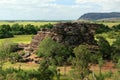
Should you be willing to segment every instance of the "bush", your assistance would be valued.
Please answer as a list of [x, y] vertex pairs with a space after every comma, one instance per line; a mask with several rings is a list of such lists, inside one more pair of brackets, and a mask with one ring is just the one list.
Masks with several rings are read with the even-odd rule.
[[[11, 25], [13, 26], [7, 25], [1, 25], [0, 28], [0, 38], [6, 38], [15, 37], [12, 35], [17, 35], [30, 34], [36, 34], [38, 30], [39, 32], [40, 28], [37, 26], [33, 26], [35, 25], [28, 24], [24, 26], [23, 25], [19, 25], [18, 23], [15, 24]], [[51, 24], [47, 24], [42, 27], [46, 27], [50, 28], [53, 26]]]
[[20, 25], [16, 23], [17, 24], [13, 24], [11, 27], [11, 33], [13, 33], [15, 35], [20, 35], [25, 33], [25, 31], [23, 25]]
[[112, 31], [107, 33], [108, 34], [108, 38], [112, 39], [116, 39], [120, 34], [119, 32]]
[[75, 53], [75, 58], [73, 60], [73, 64], [74, 70], [72, 74], [74, 75], [72, 75], [74, 80], [83, 80], [88, 76], [90, 72], [89, 67], [89, 60], [90, 52], [87, 46], [85, 45], [79, 45], [78, 47], [74, 48], [73, 52]]
[[115, 53], [112, 57], [113, 62], [117, 63], [120, 58], [120, 54], [119, 53]]
[[1, 46], [0, 52], [7, 53], [16, 52], [19, 48], [18, 49], [18, 44], [11, 42], [13, 41], [7, 40], [5, 40], [1, 43], [0, 48]]
[[90, 57], [90, 62], [94, 64], [97, 64], [98, 63], [98, 59], [99, 57], [100, 59], [99, 54], [92, 54]]
[[14, 62], [16, 58], [16, 54], [12, 53], [16, 51], [17, 51], [18, 47], [16, 43], [15, 45], [13, 42], [7, 40], [3, 41], [0, 45], [0, 61], [1, 59], [0, 63], [1, 61], [4, 62], [9, 59], [14, 60]]
[[11, 29], [9, 25], [1, 25], [0, 28], [0, 38], [8, 38], [13, 37], [13, 34], [9, 31], [11, 31]]
[[1, 25], [0, 28], [0, 38], [6, 38], [15, 37], [12, 35], [17, 35], [30, 34], [37, 34], [37, 31], [40, 31], [40, 27], [42, 29], [47, 29], [45, 28], [50, 29], [54, 26], [52, 24], [48, 24], [42, 25], [38, 27], [39, 26], [33, 26], [35, 25], [28, 24], [24, 26], [23, 25], [19, 25], [18, 23], [14, 24], [12, 26], [8, 25]]
[[110, 60], [111, 58], [112, 50], [110, 49], [112, 49], [108, 41], [104, 38], [100, 36], [98, 38], [99, 40], [98, 41], [99, 51], [102, 56], [103, 60], [104, 59]]
[[46, 60], [43, 60], [45, 61], [41, 63], [39, 69], [38, 70], [26, 71], [23, 70], [19, 68], [19, 69], [10, 68], [3, 70], [2, 68], [0, 71], [0, 80], [53, 80], [54, 74], [54, 70], [50, 69], [48, 60], [46, 64]]
[[44, 28], [49, 29], [53, 28], [53, 25], [49, 23], [50, 24], [41, 25], [40, 28], [43, 29], [43, 28], [46, 29]]
[[59, 65], [63, 65], [64, 62], [67, 61], [67, 60], [71, 54], [67, 47], [66, 47], [63, 45], [54, 41], [49, 37], [47, 37], [40, 43], [39, 48], [37, 52], [39, 53], [37, 53], [40, 58], [42, 56], [46, 58], [51, 58], [50, 62], [51, 60], [51, 62], [56, 64]]
[[111, 30], [108, 26], [101, 24], [101, 26], [96, 30], [96, 34], [101, 34], [102, 33], [111, 31]]
[[120, 29], [120, 24], [113, 26], [112, 29], [114, 31], [119, 31]]
[[26, 26], [25, 24], [24, 31], [25, 29], [25, 34], [36, 34], [37, 32], [37, 30], [34, 25], [28, 24]]

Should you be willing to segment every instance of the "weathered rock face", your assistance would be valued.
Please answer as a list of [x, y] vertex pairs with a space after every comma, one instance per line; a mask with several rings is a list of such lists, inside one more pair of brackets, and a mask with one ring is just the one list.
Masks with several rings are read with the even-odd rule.
[[62, 43], [66, 45], [75, 47], [75, 46], [86, 43], [87, 44], [96, 44], [95, 40], [94, 39], [94, 34], [93, 36], [95, 29], [99, 26], [95, 24], [80, 23], [60, 23], [53, 26], [55, 27], [52, 29], [52, 32], [56, 34], [57, 35], [53, 36], [53, 39], [57, 41], [58, 42]]
[[81, 44], [96, 45], [96, 41], [94, 39], [94, 33], [97, 28], [100, 27], [98, 24], [86, 23], [72, 22], [69, 22], [65, 23], [61, 23], [55, 24], [53, 28], [49, 30], [45, 30], [45, 29], [39, 32], [38, 33], [38, 34], [34, 36], [29, 46], [30, 50], [34, 50], [33, 51], [37, 49], [38, 47], [38, 46], [43, 39], [47, 36], [51, 37], [52, 39], [67, 46], [69, 46], [73, 47], [77, 46]]

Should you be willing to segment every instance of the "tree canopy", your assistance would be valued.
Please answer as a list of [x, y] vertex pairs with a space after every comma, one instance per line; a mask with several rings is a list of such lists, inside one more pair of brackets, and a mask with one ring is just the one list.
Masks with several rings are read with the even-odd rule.
[[55, 63], [56, 64], [57, 64], [61, 65], [63, 61], [67, 61], [67, 59], [70, 55], [70, 51], [66, 48], [68, 47], [65, 47], [65, 46], [61, 44], [56, 42], [49, 37], [47, 37], [40, 43], [38, 51], [38, 56], [41, 56], [51, 58], [51, 61]]

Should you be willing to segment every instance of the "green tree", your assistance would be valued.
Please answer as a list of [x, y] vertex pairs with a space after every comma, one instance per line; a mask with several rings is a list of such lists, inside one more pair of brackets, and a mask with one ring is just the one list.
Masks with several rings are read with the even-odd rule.
[[36, 34], [37, 32], [37, 30], [34, 25], [28, 24], [26, 25], [25, 25], [24, 29], [26, 34]]
[[99, 69], [99, 74], [102, 75], [102, 74], [101, 70], [104, 63], [103, 59], [101, 58], [98, 59], [99, 68], [100, 70]]
[[119, 31], [120, 29], [120, 24], [116, 25], [115, 24], [112, 28], [112, 30], [117, 31]]
[[38, 51], [38, 56], [41, 56], [52, 59], [50, 61], [54, 64], [62, 65], [63, 63], [63, 62], [67, 61], [67, 59], [70, 55], [70, 51], [63, 45], [59, 43], [56, 42], [49, 37], [47, 37], [40, 43]]
[[111, 30], [108, 26], [101, 24], [100, 26], [96, 31], [97, 35], [98, 34], [111, 31]]
[[13, 34], [11, 33], [11, 29], [9, 25], [1, 25], [0, 28], [0, 38], [6, 38], [13, 37]]
[[112, 58], [114, 62], [118, 62], [118, 61], [120, 58], [120, 37], [119, 35], [113, 43], [112, 46], [113, 50], [112, 48]]
[[73, 60], [73, 65], [74, 71], [72, 72], [73, 76], [73, 79], [76, 80], [82, 80], [88, 76], [89, 74], [89, 63], [90, 51], [89, 51], [87, 46], [85, 45], [81, 45], [79, 46], [75, 48], [74, 48], [73, 52], [75, 53], [75, 58]]
[[103, 58], [104, 59], [111, 59], [111, 51], [112, 53], [111, 49], [112, 49], [108, 41], [104, 38], [100, 36], [99, 35], [98, 40], [99, 51]]
[[14, 35], [20, 35], [25, 33], [23, 25], [19, 25], [17, 22], [16, 24], [14, 24], [11, 26], [12, 32]]
[[50, 24], [41, 25], [40, 28], [45, 28], [49, 29], [53, 28], [53, 25], [49, 23]]
[[40, 74], [38, 80], [53, 80], [54, 74], [54, 73], [50, 68], [50, 63], [48, 58], [43, 58], [45, 59], [41, 61], [40, 65], [38, 70]]
[[119, 50], [120, 50], [120, 37], [119, 35], [113, 43], [113, 47], [114, 47]]
[[119, 58], [117, 65], [118, 71], [120, 75], [120, 60]]

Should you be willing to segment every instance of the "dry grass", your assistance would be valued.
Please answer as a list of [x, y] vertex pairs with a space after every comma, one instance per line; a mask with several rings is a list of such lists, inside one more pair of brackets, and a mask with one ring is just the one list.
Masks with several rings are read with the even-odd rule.
[[38, 26], [50, 23], [53, 24], [58, 23], [56, 22], [0, 22], [0, 25], [7, 24], [9, 24], [11, 26], [14, 24], [19, 23], [17, 24], [24, 25], [31, 24], [37, 26]]
[[98, 22], [99, 24], [103, 24], [108, 26], [111, 27], [115, 25], [116, 25], [120, 24], [120, 22]]
[[10, 68], [18, 68], [16, 69], [20, 68], [24, 70], [34, 70], [38, 69], [39, 65], [40, 64], [30, 63], [18, 63], [12, 64], [9, 62], [8, 62], [4, 64], [3, 69]]

